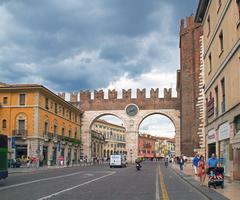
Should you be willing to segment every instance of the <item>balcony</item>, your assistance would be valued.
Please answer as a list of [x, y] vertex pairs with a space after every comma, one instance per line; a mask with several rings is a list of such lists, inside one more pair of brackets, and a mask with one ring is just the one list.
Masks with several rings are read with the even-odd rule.
[[53, 139], [53, 133], [48, 132], [44, 132], [43, 135], [44, 139], [46, 142]]
[[18, 138], [20, 138], [24, 140], [27, 138], [28, 132], [27, 130], [13, 130], [12, 132], [12, 136]]

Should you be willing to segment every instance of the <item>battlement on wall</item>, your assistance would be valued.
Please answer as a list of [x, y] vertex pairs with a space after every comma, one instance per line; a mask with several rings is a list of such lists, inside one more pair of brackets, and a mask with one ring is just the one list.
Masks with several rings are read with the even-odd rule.
[[[181, 35], [187, 33], [187, 32], [196, 28], [200, 26], [202, 24], [194, 22], [194, 16], [192, 15], [188, 17], [187, 17], [185, 22], [185, 19], [181, 19], [180, 32]], [[184, 23], [186, 22], [186, 24]]]
[[[142, 89], [139, 89], [139, 87], [136, 91], [136, 96], [134, 99], [132, 96], [132, 90], [130, 89], [127, 90], [123, 89], [122, 91], [122, 95], [119, 99], [118, 95], [118, 91], [114, 90], [108, 90], [107, 94], [102, 90], [94, 90], [93, 95], [93, 99], [91, 93], [89, 90], [84, 91], [80, 91], [80, 98], [81, 102], [86, 101], [95, 101], [108, 100], [112, 101], [119, 100], [126, 100], [137, 99], [142, 100], [147, 99], [164, 99], [169, 100], [173, 98], [172, 95], [172, 88], [164, 88], [163, 94], [163, 98], [161, 97], [159, 97], [159, 88], [155, 89], [152, 88], [150, 91], [150, 97], [148, 98], [146, 95], [146, 88]], [[71, 96], [70, 99], [72, 99]]]

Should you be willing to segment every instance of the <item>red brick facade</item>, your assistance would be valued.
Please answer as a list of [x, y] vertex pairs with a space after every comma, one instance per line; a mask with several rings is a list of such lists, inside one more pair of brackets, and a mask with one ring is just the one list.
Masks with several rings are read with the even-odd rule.
[[149, 135], [142, 135], [144, 136], [139, 135], [138, 140], [138, 156], [142, 158], [154, 158], [155, 156], [155, 142], [156, 142], [155, 138], [154, 138]]
[[193, 154], [193, 150], [199, 148], [200, 139], [197, 133], [199, 128], [203, 127], [203, 123], [200, 118], [200, 109], [197, 105], [197, 101], [199, 97], [199, 91], [200, 57], [200, 37], [202, 34], [202, 27], [199, 23], [194, 23], [193, 15], [187, 18], [187, 23], [185, 27], [184, 23], [184, 19], [181, 20], [180, 35], [180, 64], [181, 66], [178, 72], [178, 79], [177, 83], [178, 89], [180, 93], [180, 101], [181, 123], [181, 147], [182, 153], [189, 156]]

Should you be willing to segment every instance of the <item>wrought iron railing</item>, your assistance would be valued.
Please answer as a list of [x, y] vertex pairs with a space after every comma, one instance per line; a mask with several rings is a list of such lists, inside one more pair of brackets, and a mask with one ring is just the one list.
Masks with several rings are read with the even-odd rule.
[[18, 137], [23, 138], [23, 139], [27, 137], [28, 133], [28, 131], [26, 130], [13, 130], [12, 133], [13, 138], [14, 137]]

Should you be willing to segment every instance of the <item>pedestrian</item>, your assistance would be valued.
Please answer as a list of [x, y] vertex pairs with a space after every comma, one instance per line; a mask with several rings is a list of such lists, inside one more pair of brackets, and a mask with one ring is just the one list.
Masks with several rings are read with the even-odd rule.
[[67, 166], [68, 167], [70, 163], [70, 160], [67, 156], [66, 162]]
[[208, 166], [209, 168], [213, 167], [217, 167], [218, 163], [218, 159], [216, 158], [214, 153], [213, 152], [211, 158], [209, 158], [208, 162]]
[[198, 177], [199, 175], [201, 185], [204, 185], [206, 174], [206, 164], [204, 158], [205, 157], [201, 155], [198, 163]]
[[181, 157], [180, 155], [179, 162], [180, 170], [183, 170], [184, 162], [185, 162], [182, 155]]
[[193, 164], [194, 170], [195, 175], [197, 175], [198, 171], [197, 170], [198, 168], [199, 156], [196, 154], [193, 160]]
[[27, 160], [27, 168], [29, 168], [31, 163], [31, 159], [28, 155]]

